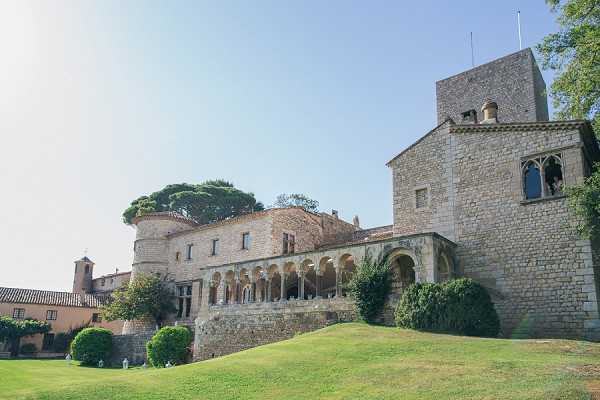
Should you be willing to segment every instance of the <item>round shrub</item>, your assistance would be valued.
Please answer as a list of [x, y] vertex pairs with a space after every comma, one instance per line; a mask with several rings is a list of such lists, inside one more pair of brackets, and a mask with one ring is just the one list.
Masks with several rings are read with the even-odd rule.
[[80, 361], [83, 365], [96, 366], [99, 360], [103, 360], [106, 363], [110, 358], [112, 347], [112, 333], [110, 330], [102, 328], [85, 328], [75, 336], [71, 344], [71, 350], [73, 359]]
[[32, 355], [32, 354], [37, 352], [37, 348], [35, 344], [33, 343], [25, 343], [27, 344], [23, 344], [20, 348], [20, 353], [24, 355]]
[[185, 364], [188, 353], [188, 348], [192, 340], [192, 335], [189, 329], [183, 326], [168, 326], [160, 329], [146, 345], [148, 359], [154, 367], [164, 367], [167, 362], [171, 362], [171, 364]]
[[385, 262], [376, 262], [369, 257], [365, 257], [358, 266], [356, 273], [353, 275], [348, 285], [348, 290], [351, 296], [354, 298], [358, 313], [362, 319], [368, 322], [374, 322], [375, 318], [379, 315], [384, 305], [391, 286], [389, 270], [389, 263]]
[[412, 285], [405, 290], [397, 307], [395, 315], [396, 319], [396, 324], [400, 327], [429, 331], [451, 333], [473, 336], [496, 337], [499, 332], [499, 319], [488, 292], [484, 287], [470, 279], [464, 278], [442, 283], [428, 283]]

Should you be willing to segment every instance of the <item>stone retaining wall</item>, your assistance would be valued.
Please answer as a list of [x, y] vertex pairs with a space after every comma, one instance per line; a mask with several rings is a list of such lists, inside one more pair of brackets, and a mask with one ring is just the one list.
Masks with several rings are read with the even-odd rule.
[[209, 319], [202, 321], [197, 321], [194, 348], [194, 360], [204, 360], [233, 353], [254, 347], [291, 338], [300, 333], [310, 332], [338, 322], [348, 322], [356, 319], [356, 315], [352, 301], [346, 298], [322, 299], [236, 305], [212, 306], [209, 311]]
[[146, 359], [146, 342], [150, 340], [154, 333], [152, 332], [129, 335], [117, 335], [113, 336], [113, 348], [111, 358], [111, 365], [121, 365], [124, 358], [127, 358], [131, 365], [136, 365], [143, 364]]

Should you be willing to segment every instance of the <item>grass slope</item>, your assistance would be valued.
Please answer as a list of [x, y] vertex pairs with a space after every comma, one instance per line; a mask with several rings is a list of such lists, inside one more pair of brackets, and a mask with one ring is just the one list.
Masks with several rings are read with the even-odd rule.
[[431, 334], [354, 323], [337, 325], [292, 339], [208, 361], [168, 369], [128, 370], [86, 368], [60, 361], [17, 360], [0, 362], [0, 398], [63, 399], [286, 399], [546, 399], [589, 399], [585, 386], [595, 385], [589, 371], [600, 371], [600, 344], [571, 341], [527, 341], [471, 338]]

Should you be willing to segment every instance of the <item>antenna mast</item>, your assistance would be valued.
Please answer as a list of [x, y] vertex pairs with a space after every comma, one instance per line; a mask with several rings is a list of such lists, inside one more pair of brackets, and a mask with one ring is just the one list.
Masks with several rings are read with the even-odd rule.
[[472, 67], [474, 67], [474, 55], [473, 38], [473, 32], [470, 32], [470, 39], [471, 51], [471, 55]]
[[518, 31], [519, 45], [519, 50], [522, 50], [522, 41], [521, 30], [521, 26], [520, 11], [518, 11], [517, 14]]

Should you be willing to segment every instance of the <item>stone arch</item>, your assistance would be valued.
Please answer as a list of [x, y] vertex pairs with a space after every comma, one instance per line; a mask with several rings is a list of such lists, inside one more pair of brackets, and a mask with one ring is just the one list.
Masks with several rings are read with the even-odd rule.
[[316, 267], [315, 263], [310, 259], [306, 259], [301, 263], [300, 267], [303, 272], [304, 276], [304, 299], [311, 299], [316, 297], [318, 292], [317, 286], [319, 283], [317, 278]]
[[392, 296], [399, 298], [403, 290], [413, 283], [417, 282], [417, 266], [416, 259], [410, 251], [403, 249], [395, 249], [386, 256], [390, 264], [390, 269], [392, 276], [392, 285], [391, 292]]
[[334, 263], [334, 258], [327, 256], [325, 256], [320, 259], [319, 264], [320, 286], [320, 296], [326, 298], [330, 297], [334, 297], [336, 293], [336, 273]]
[[221, 274], [218, 272], [214, 272], [211, 277], [211, 279], [209, 283], [209, 304], [212, 305], [217, 304], [218, 287], [221, 281]]
[[342, 295], [347, 295], [347, 286], [356, 270], [356, 266], [354, 256], [347, 253], [342, 255], [339, 259], [339, 275], [341, 286], [341, 291]]
[[236, 287], [235, 272], [232, 270], [228, 270], [224, 276], [224, 280], [225, 286], [224, 284], [225, 296], [225, 304], [233, 304], [236, 300]]
[[284, 264], [284, 273], [286, 274], [285, 281], [285, 286], [283, 295], [286, 299], [297, 298], [299, 293], [299, 278], [296, 264], [291, 261]]
[[249, 293], [251, 289], [250, 274], [251, 272], [246, 268], [242, 268], [239, 272], [239, 298], [238, 303], [247, 303], [250, 301], [250, 297]]
[[261, 302], [266, 301], [267, 290], [266, 289], [266, 284], [268, 279], [267, 272], [262, 266], [258, 266], [253, 269], [254, 284], [253, 301]]
[[437, 274], [436, 281], [439, 282], [444, 282], [452, 279], [453, 271], [452, 264], [445, 253], [440, 253], [437, 260], [436, 265], [436, 276]]
[[279, 271], [279, 265], [273, 264], [268, 267], [269, 284], [270, 292], [268, 296], [268, 301], [277, 301], [281, 299], [281, 275]]

